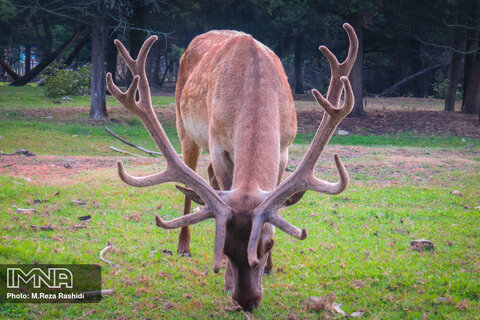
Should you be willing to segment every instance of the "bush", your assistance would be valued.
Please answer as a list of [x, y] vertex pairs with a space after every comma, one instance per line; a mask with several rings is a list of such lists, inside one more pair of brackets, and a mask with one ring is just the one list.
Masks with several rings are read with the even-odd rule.
[[[447, 78], [442, 81], [432, 84], [432, 86], [434, 93], [434, 97], [442, 99], [445, 99], [447, 94], [449, 83], [449, 79]], [[462, 98], [462, 92], [461, 85], [459, 85], [459, 86], [456, 93], [456, 100], [461, 100]]]
[[65, 69], [61, 64], [55, 64], [44, 71], [42, 79], [44, 82], [44, 92], [47, 97], [57, 97], [75, 95], [84, 95], [90, 93], [91, 73], [91, 68], [89, 65], [81, 67], [77, 70]]

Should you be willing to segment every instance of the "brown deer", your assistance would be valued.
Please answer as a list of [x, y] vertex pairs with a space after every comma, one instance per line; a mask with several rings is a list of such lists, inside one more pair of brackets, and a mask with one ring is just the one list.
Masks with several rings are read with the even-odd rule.
[[[262, 281], [263, 272], [271, 270], [271, 251], [274, 244], [274, 226], [294, 237], [303, 240], [307, 235], [306, 229], [298, 229], [280, 216], [278, 209], [298, 202], [307, 190], [330, 194], [338, 194], [348, 186], [348, 175], [338, 155], [333, 156], [340, 177], [337, 183], [331, 183], [314, 178], [314, 167], [340, 121], [352, 110], [354, 99], [348, 76], [357, 56], [358, 40], [350, 24], [344, 24], [350, 43], [347, 59], [340, 64], [332, 52], [323, 45], [319, 48], [329, 61], [331, 69], [331, 79], [326, 99], [316, 89], [311, 92], [325, 111], [322, 121], [305, 156], [293, 174], [281, 182], [281, 178], [287, 164], [288, 150], [296, 134], [296, 112], [289, 85], [280, 60], [271, 50], [247, 34], [234, 31], [211, 31], [197, 37], [191, 43], [181, 59], [176, 90], [176, 107], [177, 125], [184, 161], [177, 155], [157, 118], [152, 105], [148, 81], [145, 72], [146, 57], [157, 36], [152, 36], [145, 41], [135, 61], [119, 40], [114, 40], [134, 78], [125, 94], [113, 83], [111, 75], [107, 74], [107, 88], [123, 105], [139, 117], [166, 159], [167, 167], [163, 172], [144, 177], [134, 177], [127, 173], [121, 161], [117, 162], [120, 178], [129, 185], [143, 187], [169, 182], [179, 182], [189, 188], [177, 187], [186, 194], [184, 216], [168, 221], [155, 217], [157, 226], [167, 229], [181, 228], [177, 250], [182, 253], [189, 253], [189, 225], [211, 218], [215, 219], [214, 271], [218, 272], [226, 255], [228, 262], [225, 278], [225, 289], [233, 291], [233, 299], [247, 311], [259, 305], [263, 294]], [[195, 172], [201, 149], [210, 152], [211, 160], [208, 170], [211, 186]], [[201, 210], [190, 213], [191, 199], [203, 205]], [[345, 93], [344, 105], [338, 107], [343, 89]]]

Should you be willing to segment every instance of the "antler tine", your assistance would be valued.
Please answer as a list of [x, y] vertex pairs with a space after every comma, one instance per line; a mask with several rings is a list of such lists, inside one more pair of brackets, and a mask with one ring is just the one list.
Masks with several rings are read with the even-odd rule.
[[157, 35], [153, 35], [148, 38], [143, 44], [138, 54], [136, 61], [138, 64], [137, 68], [139, 73], [141, 71], [145, 73], [145, 66], [147, 57], [150, 50], [153, 45], [158, 39]]
[[224, 254], [223, 251], [225, 242], [227, 221], [231, 218], [230, 211], [228, 211], [223, 214], [217, 215], [215, 219], [215, 231], [214, 254], [214, 272], [217, 274], [222, 266]]
[[281, 230], [290, 235], [300, 240], [304, 240], [307, 236], [307, 231], [304, 227], [301, 230], [294, 226], [284, 219], [278, 215], [278, 213], [274, 211], [267, 215], [263, 212], [257, 211], [258, 213], [254, 214], [252, 224], [252, 228], [247, 249], [248, 259], [249, 264], [252, 268], [258, 265], [259, 262], [257, 252], [258, 245], [260, 237], [259, 237], [261, 229], [264, 223], [266, 222], [270, 223]]
[[355, 62], [357, 56], [359, 43], [358, 44], [358, 39], [355, 32], [353, 27], [349, 24], [348, 23], [344, 23], [343, 27], [346, 31], [349, 39], [349, 48], [348, 52], [347, 57], [343, 63], [340, 65], [345, 67], [348, 71], [346, 75], [348, 75]]
[[313, 173], [310, 177], [309, 186], [309, 190], [313, 190], [312, 191], [334, 195], [338, 194], [344, 191], [348, 185], [349, 179], [348, 173], [338, 155], [339, 154], [335, 154], [334, 159], [337, 170], [338, 171], [339, 179], [336, 183], [332, 183], [321, 180], [313, 176]]
[[115, 38], [114, 42], [122, 57], [130, 70], [132, 74], [135, 74], [135, 60], [132, 59], [129, 53], [120, 40], [116, 39]]
[[131, 84], [125, 93], [118, 88], [113, 81], [111, 73], [107, 73], [106, 78], [106, 84], [108, 89], [111, 94], [129, 110], [137, 115], [137, 110], [135, 107], [136, 103], [135, 99], [136, 91], [138, 90], [138, 86], [140, 78], [139, 76], [135, 76]]
[[331, 73], [331, 77], [329, 86], [327, 94], [327, 100], [331, 102], [332, 105], [337, 106], [339, 102], [341, 95], [341, 85], [340, 81], [342, 76], [348, 76], [355, 62], [358, 51], [358, 39], [355, 32], [353, 28], [350, 24], [346, 23], [342, 26], [346, 30], [349, 40], [349, 48], [347, 56], [343, 63], [339, 63], [335, 55], [325, 46], [320, 46], [319, 49], [325, 56], [329, 62], [330, 66]]
[[258, 245], [260, 237], [260, 232], [266, 217], [265, 211], [256, 211], [253, 216], [252, 223], [252, 227], [250, 235], [247, 249], [247, 253], [249, 265], [253, 268], [257, 266], [259, 262], [257, 252]]
[[300, 240], [305, 240], [308, 234], [307, 230], [305, 228], [299, 229], [281, 217], [280, 217], [278, 213], [274, 212], [266, 221], [272, 224], [286, 233]]
[[165, 221], [161, 219], [157, 214], [155, 217], [156, 225], [164, 229], [177, 229], [186, 226], [198, 223], [210, 218], [214, 218], [214, 213], [208, 208], [204, 208], [195, 214], [185, 215], [175, 219], [169, 221]]
[[137, 177], [133, 176], [126, 172], [125, 168], [122, 161], [117, 161], [118, 172], [120, 177], [123, 181], [129, 185], [136, 187], [146, 187], [161, 184], [161, 183], [175, 181], [175, 176], [168, 169], [158, 173], [143, 177]]
[[350, 24], [346, 23], [342, 26], [346, 30], [349, 41], [349, 48], [347, 56], [345, 60], [341, 63], [339, 63], [335, 55], [324, 45], [320, 46], [319, 49], [325, 56], [329, 62], [331, 67], [332, 75], [336, 70], [344, 69], [342, 73], [347, 73], [344, 75], [348, 75], [355, 61], [357, 55], [358, 49], [358, 39], [355, 32], [353, 28]]
[[347, 76], [343, 76], [339, 78], [343, 84], [345, 95], [345, 100], [343, 105], [339, 108], [334, 107], [331, 102], [324, 98], [322, 94], [317, 90], [313, 88], [312, 92], [317, 102], [322, 106], [326, 113], [330, 115], [334, 119], [332, 120], [340, 122], [346, 116], [350, 113], [353, 108], [354, 103], [354, 99], [353, 90], [351, 84]]

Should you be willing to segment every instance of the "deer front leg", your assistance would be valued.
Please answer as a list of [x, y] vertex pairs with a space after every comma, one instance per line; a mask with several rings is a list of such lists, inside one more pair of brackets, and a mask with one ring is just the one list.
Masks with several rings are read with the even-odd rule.
[[232, 267], [231, 266], [230, 261], [228, 261], [227, 268], [225, 274], [225, 286], [224, 288], [227, 293], [229, 293], [233, 292], [234, 287], [234, 283]]
[[[184, 161], [191, 169], [195, 171], [197, 166], [199, 157], [201, 150], [195, 142], [188, 137], [184, 137], [181, 141], [183, 157], [184, 157]], [[189, 256], [190, 254], [189, 244], [190, 242], [190, 235], [189, 226], [181, 227], [178, 240], [177, 252], [182, 255]], [[184, 210], [183, 215], [189, 214], [191, 210], [191, 199], [185, 195]]]

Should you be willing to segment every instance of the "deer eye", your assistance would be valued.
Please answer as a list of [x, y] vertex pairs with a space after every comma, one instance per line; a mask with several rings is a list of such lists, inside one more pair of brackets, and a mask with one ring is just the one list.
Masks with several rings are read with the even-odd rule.
[[272, 239], [273, 240], [269, 240], [266, 244], [265, 248], [265, 252], [268, 252], [273, 248], [274, 244], [274, 240]]

